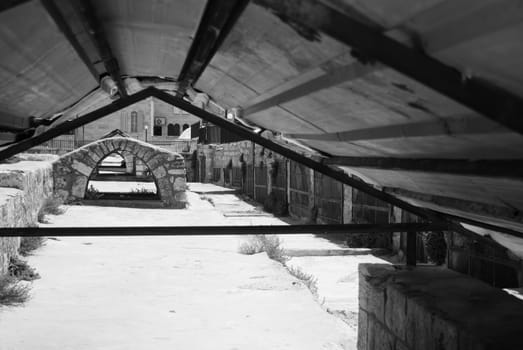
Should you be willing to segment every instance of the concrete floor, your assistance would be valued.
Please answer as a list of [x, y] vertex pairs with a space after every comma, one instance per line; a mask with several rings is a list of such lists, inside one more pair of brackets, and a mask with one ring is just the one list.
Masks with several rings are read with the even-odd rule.
[[[39, 272], [42, 278], [33, 282], [32, 299], [23, 307], [0, 309], [0, 349], [76, 349], [289, 349], [355, 349], [356, 332], [340, 319], [328, 313], [316, 302], [307, 288], [288, 273], [284, 267], [261, 254], [247, 256], [236, 253], [242, 238], [237, 236], [217, 237], [153, 237], [105, 238], [81, 237], [50, 240], [28, 260]], [[187, 210], [139, 209], [77, 206], [69, 207], [65, 214], [50, 218], [53, 226], [185, 225], [281, 224], [280, 220], [259, 212], [256, 207], [225, 192], [215, 205], [197, 193], [189, 193], [190, 206]]]

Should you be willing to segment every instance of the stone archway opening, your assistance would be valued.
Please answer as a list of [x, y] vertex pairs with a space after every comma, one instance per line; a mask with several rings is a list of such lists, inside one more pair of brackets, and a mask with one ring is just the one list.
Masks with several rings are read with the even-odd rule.
[[88, 180], [84, 196], [84, 200], [90, 202], [94, 201], [98, 204], [109, 204], [119, 206], [161, 206], [161, 200], [154, 176], [151, 170], [144, 164], [135, 164], [140, 162], [134, 155], [120, 151], [114, 151], [101, 159], [93, 170]]
[[[160, 199], [162, 207], [181, 209], [186, 207], [186, 172], [184, 159], [182, 155], [129, 137], [113, 137], [96, 141], [64, 155], [54, 162], [53, 167], [54, 193], [66, 202], [84, 201], [90, 180], [94, 172], [105, 158], [116, 153], [125, 160], [126, 173], [132, 169], [136, 178], [151, 176], [157, 189], [156, 194]], [[124, 170], [121, 162], [118, 170]], [[132, 176], [128, 174], [118, 174], [118, 176]]]

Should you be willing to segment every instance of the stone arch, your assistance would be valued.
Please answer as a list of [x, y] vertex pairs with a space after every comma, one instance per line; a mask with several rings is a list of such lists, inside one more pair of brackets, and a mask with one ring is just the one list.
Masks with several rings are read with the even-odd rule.
[[59, 196], [66, 202], [78, 201], [84, 198], [88, 181], [99, 162], [111, 153], [127, 153], [142, 161], [151, 171], [161, 200], [166, 207], [177, 208], [186, 208], [186, 194], [185, 165], [183, 156], [177, 153], [172, 152], [132, 138], [114, 137], [96, 141], [64, 155], [53, 163], [54, 193]]

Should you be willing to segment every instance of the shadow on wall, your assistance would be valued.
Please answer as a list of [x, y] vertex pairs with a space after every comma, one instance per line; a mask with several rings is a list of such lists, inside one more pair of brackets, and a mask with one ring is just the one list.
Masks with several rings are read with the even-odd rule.
[[112, 153], [129, 153], [144, 164], [151, 172], [158, 190], [159, 195], [164, 207], [175, 208], [186, 208], [186, 193], [185, 164], [184, 159], [181, 155], [132, 138], [114, 137], [93, 142], [63, 156], [53, 163], [54, 193], [59, 196], [66, 202], [73, 202], [82, 200], [85, 196], [89, 179], [101, 161]]

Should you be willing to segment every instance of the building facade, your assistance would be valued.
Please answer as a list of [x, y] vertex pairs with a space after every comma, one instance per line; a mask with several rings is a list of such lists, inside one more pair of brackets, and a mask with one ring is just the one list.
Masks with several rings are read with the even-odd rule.
[[[119, 129], [134, 138], [152, 143], [167, 144], [171, 141], [178, 140], [183, 132], [188, 129], [194, 124], [200, 122], [200, 119], [184, 111], [151, 97], [93, 122], [75, 130], [74, 137], [77, 142], [84, 144], [98, 139], [111, 130]], [[189, 134], [187, 138], [191, 137]]]

